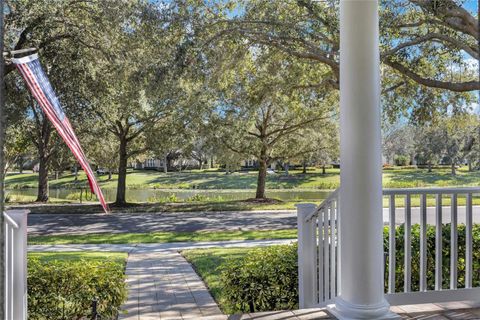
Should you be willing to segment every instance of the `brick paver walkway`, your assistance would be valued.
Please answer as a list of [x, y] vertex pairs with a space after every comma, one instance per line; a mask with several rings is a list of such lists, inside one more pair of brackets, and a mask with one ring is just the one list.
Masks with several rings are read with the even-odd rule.
[[219, 319], [223, 318], [220, 310], [205, 286], [190, 264], [176, 251], [167, 251], [160, 253], [134, 253], [129, 255], [126, 271], [129, 293], [127, 302], [124, 306], [124, 310], [128, 312], [119, 319], [140, 319], [144, 320], [153, 319], [199, 319], [207, 317], [213, 320], [213, 316], [220, 316]]

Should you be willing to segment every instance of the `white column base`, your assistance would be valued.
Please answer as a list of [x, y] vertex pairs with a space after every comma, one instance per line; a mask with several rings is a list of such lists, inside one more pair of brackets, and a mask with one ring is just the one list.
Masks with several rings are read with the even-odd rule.
[[385, 300], [378, 304], [372, 305], [366, 305], [352, 304], [344, 300], [340, 297], [335, 298], [335, 304], [328, 305], [327, 310], [332, 314], [339, 320], [358, 320], [362, 319], [375, 320], [402, 319], [399, 315], [390, 311], [390, 306], [386, 300]]

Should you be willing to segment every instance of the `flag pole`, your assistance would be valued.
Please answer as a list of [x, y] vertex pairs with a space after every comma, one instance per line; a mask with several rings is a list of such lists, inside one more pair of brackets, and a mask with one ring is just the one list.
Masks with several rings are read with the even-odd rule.
[[39, 50], [36, 48], [25, 48], [27, 49], [23, 49], [8, 51], [4, 51], [3, 54], [4, 57], [12, 57], [15, 55], [19, 54], [34, 53]]
[[[5, 92], [4, 69], [4, 55], [0, 55], [0, 251], [1, 249], [0, 260], [0, 319], [5, 319], [5, 227], [3, 211], [4, 213], [4, 181], [5, 175], [4, 166], [5, 168], [4, 155], [5, 129]], [[3, 52], [4, 48], [4, 0], [0, 0], [0, 52]]]

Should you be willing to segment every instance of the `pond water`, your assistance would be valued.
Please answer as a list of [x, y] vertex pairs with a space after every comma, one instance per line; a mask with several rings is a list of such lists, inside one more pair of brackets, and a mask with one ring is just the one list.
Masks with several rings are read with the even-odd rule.
[[[179, 200], [185, 200], [194, 197], [198, 200], [242, 200], [255, 197], [255, 190], [197, 190], [167, 189], [127, 189], [126, 196], [128, 202], [157, 202], [175, 198]], [[318, 190], [266, 190], [267, 197], [274, 198], [286, 201], [302, 200], [321, 201], [327, 197], [332, 191]], [[69, 189], [50, 189], [49, 194], [51, 198], [74, 200], [79, 200], [79, 190]], [[24, 189], [6, 190], [6, 194], [15, 197], [20, 196], [36, 197], [37, 193], [37, 188]], [[102, 189], [107, 201], [114, 202], [116, 194], [116, 189]], [[87, 199], [90, 199], [90, 192], [87, 192]], [[85, 192], [82, 197], [85, 201]]]

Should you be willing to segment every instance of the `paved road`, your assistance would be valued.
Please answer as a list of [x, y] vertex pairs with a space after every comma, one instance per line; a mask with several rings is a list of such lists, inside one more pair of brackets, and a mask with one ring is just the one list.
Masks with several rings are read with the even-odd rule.
[[[86, 215], [76, 214], [30, 214], [28, 220], [29, 234], [34, 235], [88, 234], [97, 233], [143, 233], [159, 231], [223, 231], [246, 230], [276, 230], [296, 227], [296, 211], [258, 211], [240, 212], [213, 212], [138, 214], [90, 214]], [[427, 208], [427, 223], [435, 225], [435, 208]], [[399, 207], [396, 211], [396, 224], [404, 223], [404, 209]], [[450, 207], [443, 207], [443, 223], [450, 223]], [[458, 223], [465, 223], [465, 207], [458, 207]], [[412, 208], [412, 224], [419, 223], [420, 217], [418, 208]], [[474, 222], [480, 223], [480, 205], [473, 208]], [[384, 209], [384, 222], [388, 224], [388, 209]]]
[[73, 234], [104, 233], [118, 233], [127, 232], [138, 233], [160, 231], [190, 231], [249, 230], [268, 229], [273, 230], [291, 228], [296, 226], [296, 211], [256, 211], [254, 212], [206, 212], [140, 214], [90, 214], [86, 215], [76, 214], [72, 215], [64, 214], [30, 214], [28, 220], [29, 234], [34, 235]]

